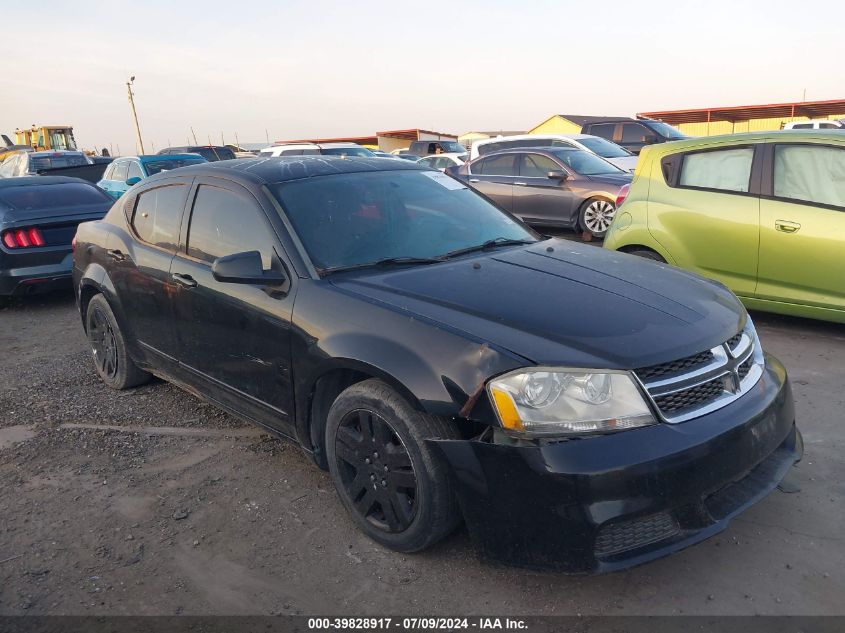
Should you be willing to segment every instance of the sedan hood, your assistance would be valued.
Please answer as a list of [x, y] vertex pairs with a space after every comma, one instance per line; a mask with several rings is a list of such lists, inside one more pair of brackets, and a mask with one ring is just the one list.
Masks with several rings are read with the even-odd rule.
[[455, 331], [540, 364], [601, 368], [633, 369], [690, 355], [722, 343], [739, 331], [747, 317], [739, 301], [724, 287], [681, 270], [625, 254], [561, 240], [549, 240], [537, 244], [466, 257], [459, 260], [385, 272], [344, 274], [331, 279], [335, 287], [439, 326]]

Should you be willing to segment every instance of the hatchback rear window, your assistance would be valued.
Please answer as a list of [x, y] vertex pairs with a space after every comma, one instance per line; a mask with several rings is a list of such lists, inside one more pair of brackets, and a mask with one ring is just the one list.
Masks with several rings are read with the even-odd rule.
[[61, 183], [57, 184], [12, 187], [0, 189], [0, 200], [8, 205], [21, 210], [69, 207], [90, 205], [113, 201], [109, 196], [94, 186], [81, 183]]
[[57, 156], [31, 156], [29, 159], [29, 167], [30, 171], [36, 171], [44, 169], [85, 165], [89, 164], [87, 159], [82, 155], [59, 155]]

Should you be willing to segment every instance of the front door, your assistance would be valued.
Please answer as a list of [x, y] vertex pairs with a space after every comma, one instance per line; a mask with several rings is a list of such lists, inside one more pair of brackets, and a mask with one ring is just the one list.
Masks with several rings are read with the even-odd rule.
[[519, 154], [513, 153], [495, 155], [475, 161], [470, 166], [469, 183], [472, 187], [488, 197], [501, 207], [510, 212], [514, 212], [513, 203], [513, 188], [517, 173], [516, 160]]
[[514, 182], [513, 197], [514, 213], [528, 223], [551, 226], [570, 226], [574, 223], [573, 209], [578, 209], [573, 192], [565, 179], [547, 177], [550, 171], [567, 172], [564, 168], [548, 156], [531, 153], [520, 154], [519, 166], [519, 176]]
[[810, 144], [777, 144], [769, 147], [771, 153], [770, 168], [764, 176], [765, 195], [761, 202], [761, 231], [759, 280], [756, 294], [758, 298], [830, 309], [845, 310], [845, 253], [842, 246], [845, 233], [845, 148]]
[[[171, 278], [178, 288], [175, 302], [175, 325], [180, 361], [206, 395], [244, 413], [289, 435], [293, 435], [293, 406], [290, 349], [293, 285], [279, 242], [261, 204], [249, 191], [231, 182], [206, 178], [198, 180], [188, 226], [183, 232], [183, 247], [174, 259], [171, 268]], [[211, 266], [217, 257], [254, 250], [260, 251], [265, 269], [282, 270], [288, 279], [282, 287], [220, 282], [214, 279]]]

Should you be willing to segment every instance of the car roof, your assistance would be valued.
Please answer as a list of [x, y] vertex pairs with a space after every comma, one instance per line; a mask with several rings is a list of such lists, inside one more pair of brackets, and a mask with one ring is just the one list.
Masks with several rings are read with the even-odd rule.
[[0, 189], [19, 186], [50, 185], [59, 184], [82, 183], [94, 186], [93, 184], [82, 179], [63, 176], [24, 176], [22, 177], [0, 178]]
[[826, 130], [800, 129], [798, 130], [783, 130], [726, 134], [685, 139], [649, 146], [649, 153], [659, 152], [662, 154], [686, 149], [734, 143], [753, 142], [794, 141], [827, 142], [836, 141], [840, 144], [845, 144], [845, 134], [839, 130]]
[[576, 147], [551, 147], [542, 146], [536, 146], [513, 148], [509, 148], [483, 154], [476, 158], [475, 160], [485, 159], [492, 156], [514, 153], [522, 153], [526, 152], [544, 154], [555, 156], [555, 152], [563, 151], [570, 152], [580, 152], [586, 154], [592, 154], [592, 152]]
[[84, 156], [84, 152], [76, 150], [66, 150], [56, 149], [54, 150], [47, 150], [35, 151], [27, 153], [28, 156], [35, 157], [49, 156], [59, 154], [80, 155]]
[[[427, 170], [428, 168], [411, 161], [402, 161], [377, 157], [348, 157], [317, 155], [300, 156], [260, 157], [211, 162], [183, 167], [178, 170], [178, 177], [206, 175], [250, 181], [257, 184], [277, 183], [314, 177], [350, 173], [408, 170]], [[152, 182], [174, 176], [175, 172], [165, 172], [148, 178], [144, 182]]]

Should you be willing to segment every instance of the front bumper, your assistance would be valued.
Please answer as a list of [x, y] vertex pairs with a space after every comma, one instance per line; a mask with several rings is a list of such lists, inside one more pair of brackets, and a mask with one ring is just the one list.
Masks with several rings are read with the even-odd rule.
[[[71, 271], [72, 267], [72, 254], [68, 248], [66, 253], [59, 262], [53, 261], [19, 267], [8, 267], [0, 268], [0, 295], [20, 295], [50, 291], [60, 288], [70, 287], [72, 279]], [[55, 260], [56, 253], [52, 252], [45, 259]]]
[[664, 424], [597, 437], [516, 446], [476, 441], [434, 441], [453, 470], [459, 499], [470, 533], [482, 556], [515, 565], [579, 573], [599, 573], [625, 568], [664, 556], [723, 531], [732, 518], [771, 492], [803, 453], [803, 442], [795, 424], [793, 399], [785, 368], [774, 357], [766, 356], [766, 370], [756, 386], [732, 404], [705, 416], [676, 425]]

